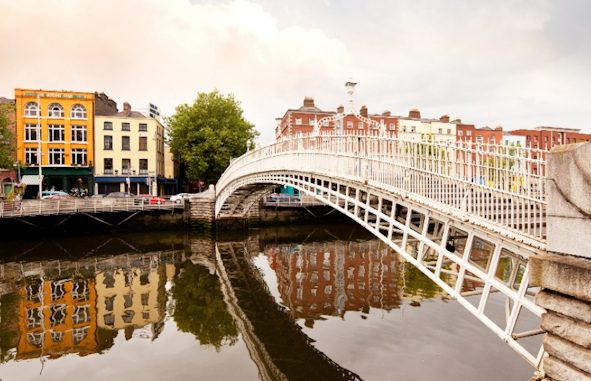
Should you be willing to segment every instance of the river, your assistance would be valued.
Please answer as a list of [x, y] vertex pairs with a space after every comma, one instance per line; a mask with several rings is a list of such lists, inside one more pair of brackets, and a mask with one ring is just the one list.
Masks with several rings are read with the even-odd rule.
[[264, 228], [241, 234], [217, 233], [217, 237], [191, 232], [163, 232], [118, 234], [37, 241], [29, 240], [4, 242], [0, 250], [0, 375], [1, 381], [50, 380], [334, 380], [528, 380], [535, 370], [521, 357], [411, 265], [354, 224], [324, 226], [319, 225]]

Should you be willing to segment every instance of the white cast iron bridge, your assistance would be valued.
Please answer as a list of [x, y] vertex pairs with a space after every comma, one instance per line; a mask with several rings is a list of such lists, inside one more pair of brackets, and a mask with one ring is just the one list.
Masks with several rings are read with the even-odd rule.
[[290, 186], [343, 213], [370, 231], [436, 283], [534, 366], [539, 367], [543, 352], [539, 319], [544, 310], [534, 304], [533, 298], [537, 290], [529, 286], [529, 256], [546, 248], [545, 151], [512, 146], [483, 145], [466, 142], [409, 141], [390, 136], [380, 129], [364, 135], [323, 135], [316, 131], [311, 136], [298, 136], [248, 152], [231, 163], [216, 185], [215, 219], [246, 216], [251, 208], [274, 185]]

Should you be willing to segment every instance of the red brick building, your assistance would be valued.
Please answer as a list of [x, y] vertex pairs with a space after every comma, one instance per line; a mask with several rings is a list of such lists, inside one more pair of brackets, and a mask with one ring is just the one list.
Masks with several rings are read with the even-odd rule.
[[[330, 111], [324, 111], [315, 106], [314, 99], [310, 97], [305, 97], [302, 106], [297, 109], [288, 109], [284, 114], [282, 118], [277, 118], [277, 125], [275, 133], [276, 139], [287, 136], [294, 136], [300, 134], [307, 134], [312, 132], [314, 128], [315, 122], [327, 117], [329, 117], [337, 113]], [[321, 125], [321, 129], [334, 129], [334, 121]]]
[[526, 146], [531, 148], [550, 149], [557, 145], [591, 141], [591, 134], [580, 133], [580, 129], [541, 126], [530, 130], [528, 129], [522, 129], [509, 131], [508, 134], [516, 136], [525, 136], [526, 140]]
[[[17, 171], [13, 168], [0, 168], [0, 199], [5, 198], [8, 194], [12, 190], [14, 185], [18, 180], [17, 175]], [[0, 96], [0, 108], [5, 108], [8, 110], [9, 128], [13, 133], [13, 144], [16, 148], [15, 117], [15, 112], [16, 108], [14, 99], [8, 99]], [[14, 151], [14, 158], [13, 162], [16, 163], [16, 149]]]
[[489, 127], [476, 128], [474, 124], [465, 124], [458, 120], [457, 119], [456, 128], [456, 140], [482, 144], [501, 144], [503, 140], [503, 130], [500, 126], [493, 129]]

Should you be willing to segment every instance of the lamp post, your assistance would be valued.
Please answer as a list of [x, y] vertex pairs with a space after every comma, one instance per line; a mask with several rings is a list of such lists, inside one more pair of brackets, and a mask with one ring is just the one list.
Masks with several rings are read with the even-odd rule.
[[37, 138], [38, 142], [38, 153], [37, 157], [38, 165], [38, 184], [39, 188], [38, 190], [39, 200], [42, 196], [42, 177], [43, 179], [42, 170], [42, 164], [41, 132], [42, 131], [41, 126], [41, 114], [40, 95], [41, 94], [37, 93], [37, 130], [38, 134]]

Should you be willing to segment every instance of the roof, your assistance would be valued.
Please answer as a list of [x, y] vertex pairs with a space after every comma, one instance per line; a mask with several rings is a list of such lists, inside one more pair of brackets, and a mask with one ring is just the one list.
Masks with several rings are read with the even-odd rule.
[[534, 130], [539, 131], [545, 131], [543, 130], [550, 131], [559, 131], [574, 132], [578, 132], [582, 131], [580, 129], [572, 128], [559, 127], [545, 126], [538, 126], [540, 127], [535, 127]]
[[138, 118], [147, 118], [145, 115], [139, 112], [135, 111], [131, 111], [129, 115], [127, 115], [125, 111], [122, 111], [115, 114], [109, 116], [121, 117]]

